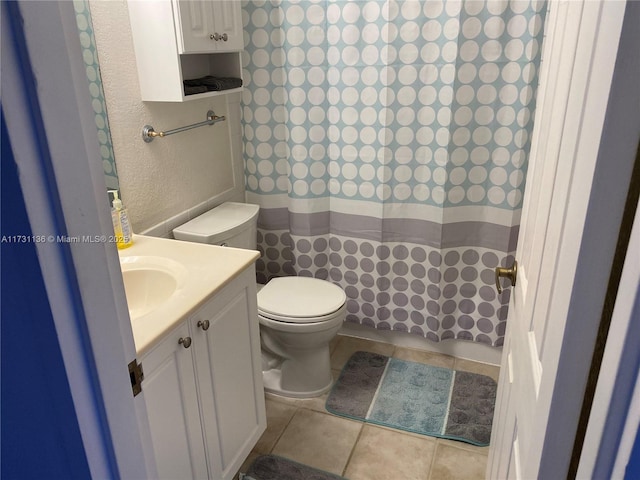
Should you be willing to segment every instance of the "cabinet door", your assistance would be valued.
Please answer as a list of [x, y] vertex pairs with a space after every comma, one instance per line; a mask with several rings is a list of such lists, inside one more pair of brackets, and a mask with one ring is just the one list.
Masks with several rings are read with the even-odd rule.
[[211, 37], [215, 34], [215, 29], [212, 6], [212, 2], [208, 0], [178, 0], [174, 2], [176, 18], [175, 24], [180, 53], [203, 53], [214, 52], [218, 50], [217, 42]]
[[[210, 457], [209, 465], [212, 478], [230, 480], [240, 467], [266, 427], [257, 313], [254, 269], [252, 267], [229, 285], [208, 304], [199, 311], [190, 321], [194, 339], [195, 355], [205, 439]], [[208, 329], [203, 329], [207, 320]]]
[[213, 14], [215, 31], [221, 35], [226, 35], [227, 40], [221, 40], [217, 42], [220, 51], [236, 51], [244, 49], [244, 42], [240, 3], [239, 1], [229, 0], [213, 0]]
[[177, 14], [176, 27], [180, 53], [205, 53], [242, 50], [244, 45], [240, 2], [236, 0], [176, 0], [174, 4]]
[[193, 347], [187, 349], [178, 342], [180, 338], [188, 338], [188, 324], [184, 323], [164, 340], [141, 358], [144, 371], [143, 391], [151, 433], [151, 437], [159, 478], [167, 479], [208, 478], [207, 467], [203, 440], [192, 355]]

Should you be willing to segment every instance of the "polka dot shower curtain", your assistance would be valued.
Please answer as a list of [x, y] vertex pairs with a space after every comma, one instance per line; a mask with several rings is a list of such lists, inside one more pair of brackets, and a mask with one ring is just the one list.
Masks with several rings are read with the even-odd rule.
[[270, 277], [288, 275], [312, 276], [332, 281], [346, 290], [349, 321], [381, 329], [408, 332], [436, 341], [453, 338], [502, 345], [510, 288], [498, 296], [494, 284], [494, 267], [511, 263], [515, 250], [533, 118], [542, 33], [546, 4], [534, 0], [404, 1], [251, 1], [242, 3], [245, 33], [243, 115], [247, 200], [260, 205], [258, 280], [265, 283]]

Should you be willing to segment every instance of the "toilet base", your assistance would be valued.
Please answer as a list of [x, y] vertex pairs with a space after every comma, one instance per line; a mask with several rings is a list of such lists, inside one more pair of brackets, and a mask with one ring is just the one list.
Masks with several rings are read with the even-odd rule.
[[329, 342], [334, 338], [343, 323], [346, 308], [344, 304], [340, 309], [320, 322], [298, 323], [277, 321], [259, 314], [263, 380], [265, 390], [278, 395], [295, 398], [310, 398], [320, 396], [331, 388], [333, 381], [331, 370]]
[[309, 398], [318, 397], [330, 390], [333, 384], [333, 378], [331, 378], [328, 384], [319, 390], [299, 392], [295, 391], [287, 391], [281, 387], [281, 370], [275, 368], [273, 369], [263, 371], [263, 380], [265, 393], [266, 392], [286, 397], [295, 398]]

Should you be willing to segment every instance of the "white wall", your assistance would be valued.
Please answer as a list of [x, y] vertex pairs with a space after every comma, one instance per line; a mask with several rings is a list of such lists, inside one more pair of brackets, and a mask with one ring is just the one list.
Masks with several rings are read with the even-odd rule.
[[[92, 0], [90, 5], [113, 144], [123, 202], [128, 208], [134, 232], [166, 236], [172, 228], [226, 200], [244, 201], [244, 182], [240, 120], [240, 93], [180, 103], [141, 102], [140, 92], [127, 5], [125, 0], [110, 1]], [[219, 115], [226, 115], [228, 121], [199, 128], [165, 138], [159, 138], [148, 144], [141, 139], [142, 126], [150, 124], [157, 132], [203, 121], [209, 108]]]

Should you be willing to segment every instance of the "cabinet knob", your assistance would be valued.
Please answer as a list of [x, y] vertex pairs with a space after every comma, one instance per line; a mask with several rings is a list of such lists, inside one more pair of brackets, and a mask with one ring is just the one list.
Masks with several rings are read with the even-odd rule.
[[205, 331], [209, 329], [210, 325], [210, 324], [209, 320], [205, 320], [203, 321], [201, 320], [197, 322], [197, 327], [199, 327], [203, 330]]
[[189, 348], [191, 345], [192, 341], [190, 337], [181, 338], [183, 337], [181, 337], [178, 342], [179, 344], [183, 345], [184, 348]]
[[228, 34], [226, 33], [222, 34], [222, 35], [216, 32], [212, 33], [214, 34], [210, 34], [209, 38], [216, 41], [222, 40], [223, 41], [228, 41]]

